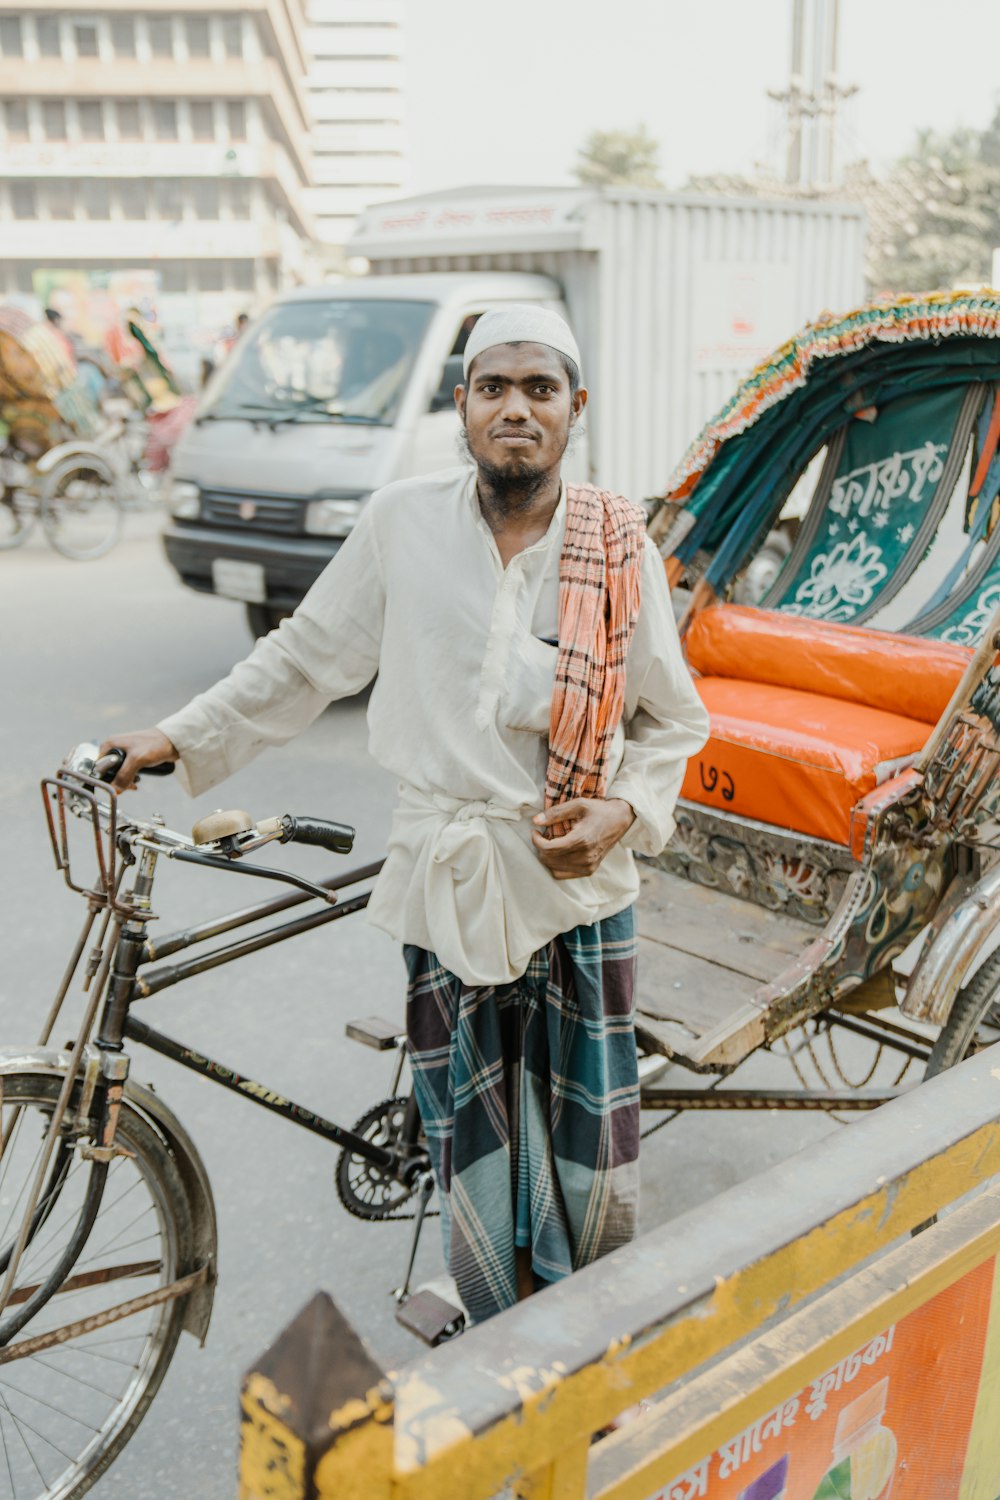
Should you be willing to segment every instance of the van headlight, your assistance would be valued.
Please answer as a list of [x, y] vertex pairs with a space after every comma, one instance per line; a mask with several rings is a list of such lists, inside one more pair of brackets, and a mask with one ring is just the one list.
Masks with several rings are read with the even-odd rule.
[[175, 479], [170, 484], [167, 497], [167, 507], [171, 515], [178, 519], [196, 519], [200, 516], [201, 494], [199, 486], [191, 482]]
[[307, 504], [305, 512], [305, 530], [309, 534], [343, 537], [350, 532], [358, 520], [364, 497], [358, 496], [349, 498], [329, 498], [312, 501]]

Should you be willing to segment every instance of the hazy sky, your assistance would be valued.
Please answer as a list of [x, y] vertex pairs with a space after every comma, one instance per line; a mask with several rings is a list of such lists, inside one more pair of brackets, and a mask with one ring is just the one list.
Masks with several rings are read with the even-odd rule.
[[[668, 186], [680, 186], [691, 172], [748, 170], [757, 161], [778, 161], [779, 106], [768, 100], [766, 91], [787, 86], [791, 0], [555, 0], [408, 0], [406, 27], [408, 132], [412, 192], [473, 183], [557, 183], [569, 181], [577, 147], [592, 129], [630, 127], [641, 120], [661, 143], [662, 174]], [[996, 0], [843, 0], [839, 70], [843, 81], [861, 86], [844, 110], [844, 144], [847, 157], [884, 161], [906, 149], [918, 127], [985, 126], [1000, 94], [1000, 3]]]

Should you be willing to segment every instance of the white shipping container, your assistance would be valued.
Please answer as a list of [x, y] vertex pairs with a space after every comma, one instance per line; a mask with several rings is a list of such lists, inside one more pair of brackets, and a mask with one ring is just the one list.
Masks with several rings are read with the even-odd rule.
[[864, 217], [858, 205], [673, 195], [636, 190], [540, 189], [461, 190], [374, 206], [362, 217], [348, 253], [368, 258], [372, 273], [512, 271], [548, 274], [560, 283], [581, 349], [591, 405], [588, 418], [593, 478], [636, 499], [660, 493], [689, 442], [755, 365], [805, 323], [828, 311], [845, 311], [863, 300]]

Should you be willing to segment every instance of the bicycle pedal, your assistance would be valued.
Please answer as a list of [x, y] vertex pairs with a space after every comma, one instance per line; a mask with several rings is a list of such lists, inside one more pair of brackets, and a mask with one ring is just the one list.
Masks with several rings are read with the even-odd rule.
[[345, 1030], [348, 1038], [379, 1051], [389, 1050], [397, 1046], [402, 1039], [402, 1034], [398, 1026], [377, 1016], [348, 1021]]
[[396, 1321], [409, 1332], [415, 1335], [432, 1348], [459, 1335], [465, 1329], [465, 1314], [462, 1309], [453, 1305], [429, 1289], [414, 1293], [396, 1309]]

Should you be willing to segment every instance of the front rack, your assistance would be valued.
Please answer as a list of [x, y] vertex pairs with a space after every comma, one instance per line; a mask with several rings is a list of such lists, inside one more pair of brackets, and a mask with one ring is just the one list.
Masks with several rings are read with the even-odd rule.
[[[117, 796], [109, 785], [87, 774], [63, 767], [56, 775], [42, 779], [41, 789], [52, 850], [57, 868], [71, 890], [125, 917], [130, 916], [131, 908], [119, 899], [118, 893], [124, 866], [118, 840]], [[92, 885], [81, 884], [74, 876], [70, 846], [69, 816], [91, 826], [98, 877]]]

